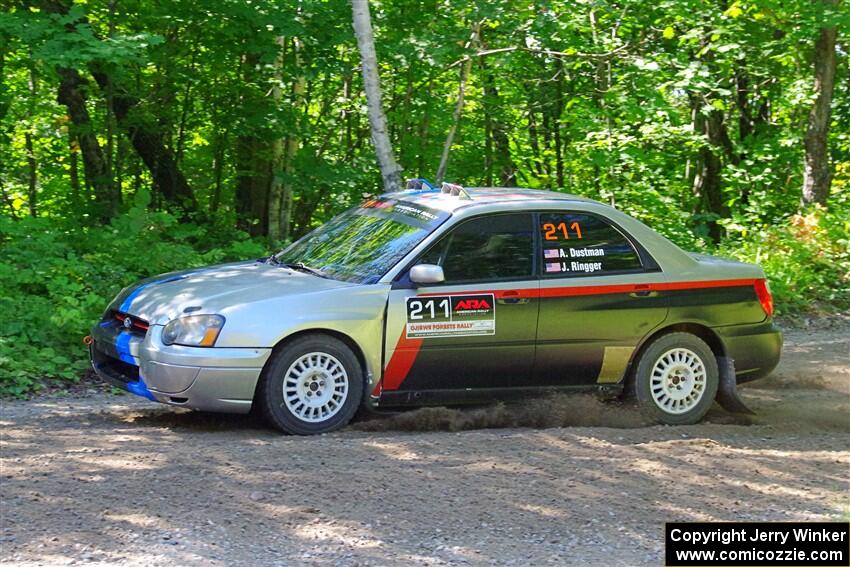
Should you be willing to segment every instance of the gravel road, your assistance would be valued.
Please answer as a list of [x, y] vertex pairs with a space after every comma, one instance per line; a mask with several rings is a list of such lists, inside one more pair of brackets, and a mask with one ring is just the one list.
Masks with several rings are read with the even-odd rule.
[[682, 427], [650, 426], [634, 408], [586, 397], [556, 398], [531, 405], [460, 411], [428, 410], [360, 423], [338, 433], [310, 438], [280, 436], [249, 417], [201, 414], [155, 405], [139, 398], [96, 393], [74, 398], [44, 397], [26, 402], [4, 402], [0, 414], [0, 565], [345, 565], [662, 565], [663, 522], [675, 520], [807, 520], [848, 518], [850, 501], [850, 319], [788, 331], [783, 362], [771, 378], [741, 389], [744, 398], [758, 413], [753, 419], [734, 417], [715, 407], [702, 425]]

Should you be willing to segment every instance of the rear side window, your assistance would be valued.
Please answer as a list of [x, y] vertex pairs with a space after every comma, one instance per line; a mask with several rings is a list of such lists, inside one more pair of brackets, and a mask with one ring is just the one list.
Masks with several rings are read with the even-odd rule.
[[542, 270], [544, 277], [559, 277], [593, 275], [643, 270], [638, 253], [626, 237], [617, 228], [600, 218], [589, 214], [566, 213], [544, 213], [540, 215], [540, 231], [542, 246]]
[[419, 263], [437, 264], [443, 267], [446, 283], [474, 281], [484, 281], [533, 277], [534, 235], [533, 218], [531, 214], [500, 214], [477, 218], [463, 223], [443, 237], [437, 244], [420, 258]]

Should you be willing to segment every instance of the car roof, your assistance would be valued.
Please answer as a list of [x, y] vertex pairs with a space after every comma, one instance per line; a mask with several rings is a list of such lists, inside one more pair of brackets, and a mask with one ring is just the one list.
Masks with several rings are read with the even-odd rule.
[[576, 195], [552, 191], [522, 188], [490, 187], [464, 187], [463, 190], [468, 197], [444, 193], [439, 189], [408, 190], [384, 194], [382, 198], [397, 200], [450, 212], [470, 206], [503, 203], [554, 201], [565, 201], [597, 203], [597, 201]]

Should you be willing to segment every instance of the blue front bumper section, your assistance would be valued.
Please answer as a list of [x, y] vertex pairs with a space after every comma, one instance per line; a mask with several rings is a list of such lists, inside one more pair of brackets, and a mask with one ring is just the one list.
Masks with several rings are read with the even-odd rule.
[[122, 361], [125, 364], [123, 368], [132, 370], [132, 372], [116, 368], [114, 364], [110, 364], [109, 359], [96, 350], [94, 345], [90, 345], [90, 353], [92, 368], [99, 377], [111, 385], [152, 401], [157, 401], [153, 394], [148, 388], [144, 381], [143, 377], [138, 373], [138, 367], [134, 364]]
[[157, 401], [142, 379], [141, 378], [137, 381], [133, 382], [128, 382], [126, 385], [126, 389], [130, 392], [139, 396], [144, 397], [152, 401]]

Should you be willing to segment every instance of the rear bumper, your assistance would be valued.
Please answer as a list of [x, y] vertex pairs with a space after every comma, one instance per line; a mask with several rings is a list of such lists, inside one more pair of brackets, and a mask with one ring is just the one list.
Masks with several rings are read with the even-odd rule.
[[92, 367], [99, 377], [112, 385], [162, 403], [202, 410], [235, 413], [247, 413], [250, 409], [256, 385], [263, 367], [272, 349], [240, 348], [202, 348], [164, 345], [161, 340], [162, 326], [152, 325], [145, 334], [126, 331], [120, 326], [108, 320], [92, 329], [93, 342], [90, 348]]
[[714, 328], [724, 344], [726, 354], [734, 360], [737, 380], [739, 384], [765, 377], [777, 366], [780, 360], [783, 343], [782, 333], [771, 318], [761, 323], [752, 325], [739, 325]]

